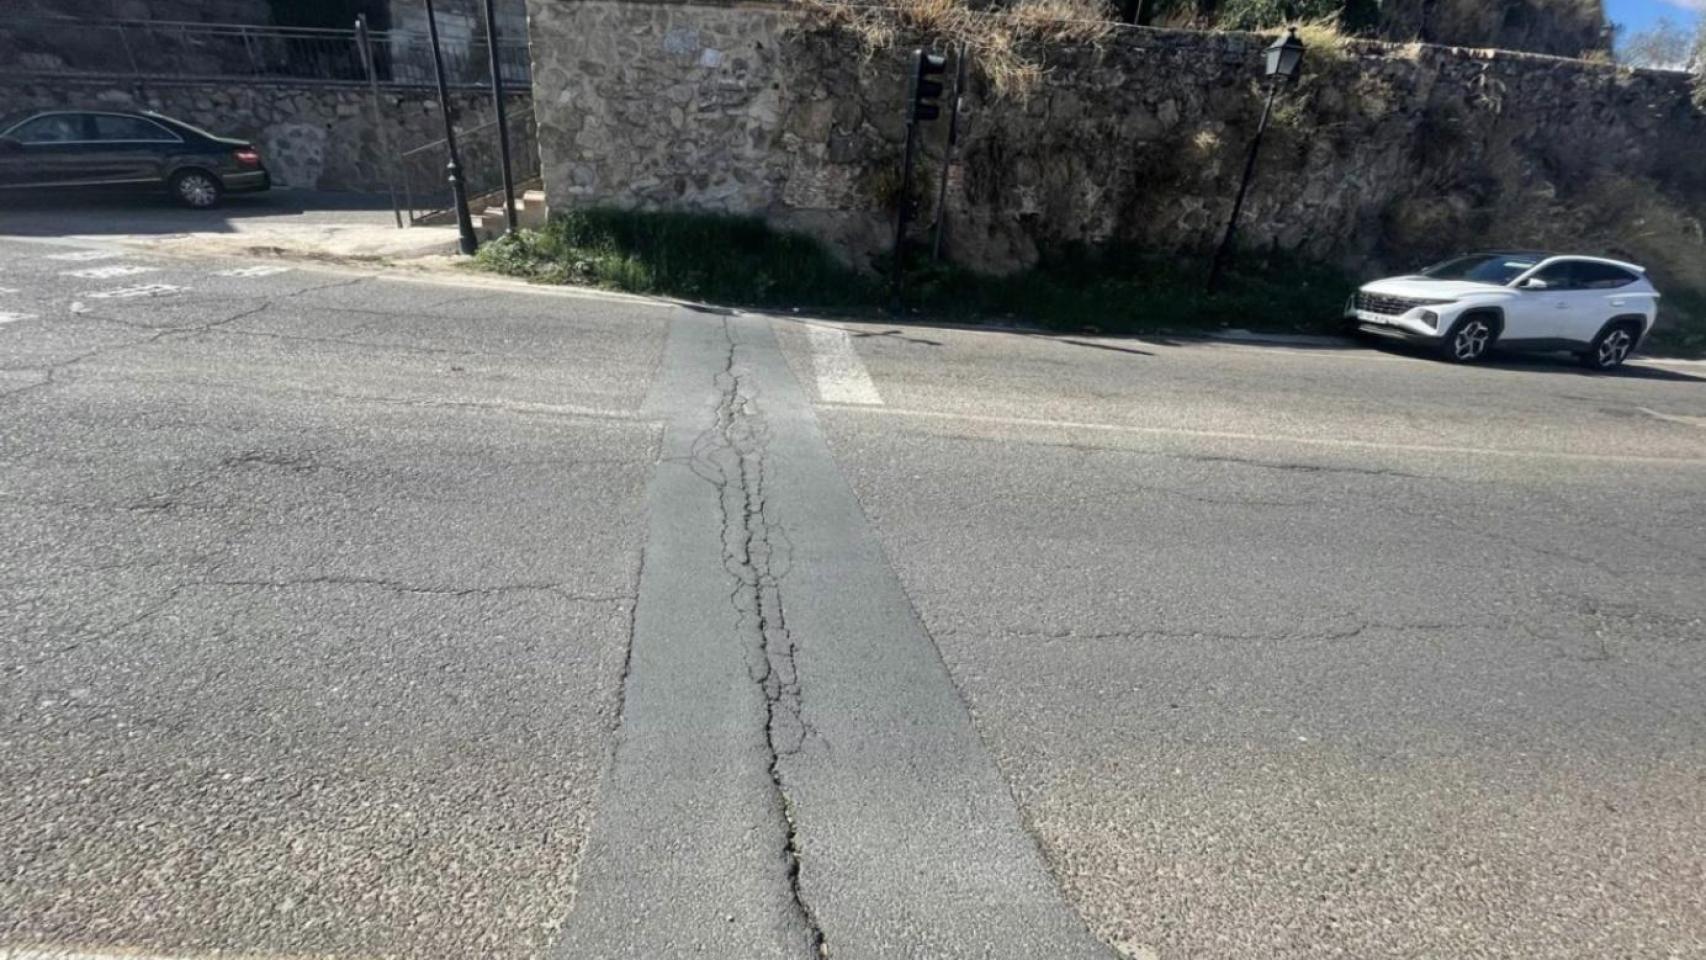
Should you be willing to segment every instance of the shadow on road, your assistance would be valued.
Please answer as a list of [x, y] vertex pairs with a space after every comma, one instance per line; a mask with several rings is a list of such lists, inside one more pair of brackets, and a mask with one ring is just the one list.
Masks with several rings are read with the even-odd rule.
[[[1564, 354], [1524, 353], [1499, 352], [1478, 365], [1486, 368], [1528, 373], [1577, 376], [1582, 377], [1706, 383], [1706, 376], [1660, 367], [1641, 364], [1643, 359], [1657, 359], [1635, 355], [1630, 364], [1608, 371], [1592, 370], [1580, 365], [1573, 356]], [[1423, 346], [1381, 341], [1363, 344], [1369, 348], [1392, 354], [1427, 359], [1442, 363], [1446, 362]]]

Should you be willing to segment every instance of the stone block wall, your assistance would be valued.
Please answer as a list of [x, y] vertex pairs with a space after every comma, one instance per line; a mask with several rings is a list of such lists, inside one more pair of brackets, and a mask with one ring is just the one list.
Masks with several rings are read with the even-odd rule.
[[[1404, 264], [1464, 248], [1501, 244], [1552, 245], [1637, 256], [1705, 288], [1706, 116], [1690, 104], [1687, 77], [1527, 54], [1358, 42], [1307, 54], [1304, 81], [1282, 93], [1244, 220], [1244, 242], [1361, 267]], [[905, 48], [865, 54], [852, 39], [795, 6], [707, 0], [529, 0], [535, 98], [546, 189], [555, 210], [579, 204], [753, 214], [824, 239], [859, 264], [888, 243], [908, 65]], [[999, 99], [978, 81], [969, 89], [961, 149], [948, 176], [949, 251], [958, 262], [985, 270], [1011, 270], [1082, 243], [1129, 242], [1161, 250], [1202, 251], [1223, 226], [1262, 103], [1257, 80], [1263, 36], [1125, 27], [1100, 44], [1046, 50], [1049, 79], [1027, 99]], [[936, 153], [946, 124], [927, 127], [926, 153]]]
[[[386, 190], [386, 158], [367, 90], [359, 87], [276, 84], [178, 84], [156, 83], [124, 85], [57, 78], [33, 80], [0, 78], [0, 100], [14, 109], [57, 108], [152, 109], [221, 135], [249, 139], [258, 145], [281, 185], [321, 189], [378, 192]], [[444, 136], [436, 94], [428, 88], [381, 88], [381, 111], [393, 153], [431, 142]], [[469, 129], [492, 119], [490, 93], [478, 90], [452, 91], [451, 98], [458, 129]], [[516, 94], [508, 106], [513, 116], [524, 116], [529, 108], [526, 94]]]

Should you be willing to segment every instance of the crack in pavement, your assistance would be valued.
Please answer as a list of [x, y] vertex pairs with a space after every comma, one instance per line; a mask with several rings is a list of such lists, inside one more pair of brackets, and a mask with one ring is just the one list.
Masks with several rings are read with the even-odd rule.
[[791, 547], [785, 528], [770, 514], [766, 494], [768, 426], [758, 403], [759, 393], [752, 374], [740, 368], [740, 346], [726, 317], [722, 329], [728, 347], [720, 370], [713, 379], [718, 399], [711, 426], [694, 439], [688, 463], [692, 472], [717, 490], [722, 526], [722, 563], [733, 583], [728, 597], [740, 630], [754, 639], [746, 671], [765, 696], [767, 768], [782, 820], [787, 883], [793, 905], [807, 932], [812, 949], [820, 956], [830, 955], [824, 932], [800, 888], [801, 855], [793, 804], [780, 769], [782, 759], [798, 753], [810, 732], [801, 715], [801, 686], [796, 663], [797, 646], [786, 621], [781, 585], [789, 570]]
[[[125, 343], [96, 348], [54, 363], [20, 368], [45, 373], [45, 379], [34, 384], [0, 393], [1, 400], [57, 384], [58, 372], [93, 358], [148, 346], [170, 337], [209, 333], [270, 309], [282, 301], [316, 291], [345, 287], [371, 280], [367, 276], [344, 281], [310, 287], [277, 296], [260, 299], [259, 304], [224, 318], [190, 326], [157, 328], [115, 318], [84, 313], [76, 315], [78, 319], [91, 319], [123, 326], [157, 331], [150, 335]], [[207, 299], [180, 299], [172, 301], [174, 305], [215, 302]]]

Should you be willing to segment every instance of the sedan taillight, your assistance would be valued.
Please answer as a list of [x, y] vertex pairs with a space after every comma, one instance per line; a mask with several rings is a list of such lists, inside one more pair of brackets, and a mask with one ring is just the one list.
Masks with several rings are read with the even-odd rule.
[[252, 147], [241, 147], [234, 152], [234, 159], [242, 166], [257, 167], [261, 165], [261, 157], [258, 151]]

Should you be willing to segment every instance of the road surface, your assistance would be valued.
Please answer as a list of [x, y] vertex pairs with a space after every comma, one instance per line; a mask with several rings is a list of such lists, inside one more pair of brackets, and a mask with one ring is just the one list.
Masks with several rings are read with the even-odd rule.
[[1653, 363], [1608, 376], [1537, 360], [1461, 369], [1399, 352], [1222, 341], [1149, 341], [819, 321], [445, 278], [383, 276], [262, 260], [168, 259], [114, 246], [0, 239], [0, 882], [0, 958], [887, 957], [1694, 957], [1706, 941], [1706, 369]]

